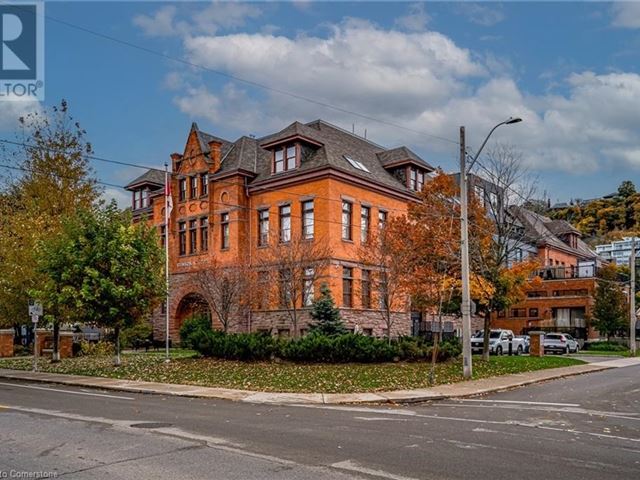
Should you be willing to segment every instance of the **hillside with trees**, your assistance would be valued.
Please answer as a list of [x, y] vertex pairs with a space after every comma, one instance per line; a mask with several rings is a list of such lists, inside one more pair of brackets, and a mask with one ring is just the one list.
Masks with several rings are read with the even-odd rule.
[[640, 195], [632, 181], [626, 180], [619, 187], [615, 195], [587, 201], [575, 201], [565, 208], [549, 210], [548, 214], [551, 218], [567, 220], [580, 230], [587, 240], [591, 240], [591, 243], [599, 243], [619, 239], [631, 231], [635, 230], [640, 221]]

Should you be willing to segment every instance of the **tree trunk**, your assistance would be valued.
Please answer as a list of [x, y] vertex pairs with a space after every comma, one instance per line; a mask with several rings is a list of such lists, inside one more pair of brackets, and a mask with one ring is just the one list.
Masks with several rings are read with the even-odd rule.
[[483, 350], [482, 359], [485, 361], [489, 361], [490, 354], [489, 349], [490, 323], [490, 314], [487, 314], [484, 319], [483, 342]]
[[121, 364], [120, 349], [120, 328], [121, 327], [117, 326], [114, 328], [115, 342], [115, 349], [114, 366], [120, 366]]
[[429, 384], [433, 386], [435, 379], [435, 369], [437, 361], [438, 349], [440, 341], [440, 333], [436, 332], [433, 339], [433, 345], [431, 363], [431, 369], [429, 375]]
[[54, 322], [53, 327], [53, 342], [52, 363], [60, 362], [59, 343], [59, 333], [60, 327], [58, 322]]

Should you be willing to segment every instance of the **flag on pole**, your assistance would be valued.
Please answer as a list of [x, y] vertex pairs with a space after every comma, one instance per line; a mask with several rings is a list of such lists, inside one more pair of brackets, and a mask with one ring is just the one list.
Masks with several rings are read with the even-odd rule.
[[173, 204], [171, 192], [171, 185], [169, 180], [168, 175], [166, 175], [165, 182], [165, 198], [167, 217], [169, 217], [171, 213], [173, 208]]

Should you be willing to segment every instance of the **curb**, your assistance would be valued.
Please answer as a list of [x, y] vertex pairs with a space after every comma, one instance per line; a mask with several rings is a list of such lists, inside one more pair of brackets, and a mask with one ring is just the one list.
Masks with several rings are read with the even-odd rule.
[[463, 398], [483, 395], [562, 378], [607, 370], [627, 365], [606, 364], [611, 362], [604, 362], [597, 364], [588, 364], [507, 375], [422, 389], [348, 394], [314, 393], [274, 393], [178, 384], [170, 384], [85, 376], [47, 373], [5, 369], [0, 369], [0, 378], [22, 381], [27, 381], [94, 388], [124, 392], [176, 396], [192, 398], [213, 398], [259, 404], [383, 404], [406, 404], [453, 398]]

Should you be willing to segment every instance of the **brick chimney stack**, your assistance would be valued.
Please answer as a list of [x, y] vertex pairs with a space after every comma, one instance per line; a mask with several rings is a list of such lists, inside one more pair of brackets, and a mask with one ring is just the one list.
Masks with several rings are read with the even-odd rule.
[[210, 151], [211, 164], [209, 169], [209, 173], [211, 174], [215, 173], [220, 169], [221, 165], [221, 149], [222, 143], [217, 141], [210, 141], [208, 144]]
[[177, 172], [179, 168], [179, 164], [182, 160], [184, 156], [178, 153], [171, 153], [170, 157], [172, 161], [172, 167], [171, 171], [173, 172]]

